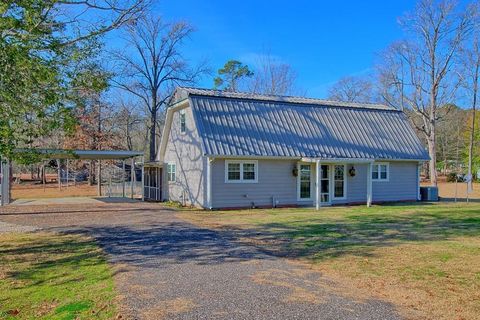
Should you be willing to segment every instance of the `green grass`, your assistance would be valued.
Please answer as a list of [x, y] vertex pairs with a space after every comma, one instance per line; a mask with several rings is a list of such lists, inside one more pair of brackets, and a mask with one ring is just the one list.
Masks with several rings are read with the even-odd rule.
[[42, 233], [20, 234], [9, 233], [0, 235], [0, 319], [109, 319], [114, 318], [116, 312], [115, 295], [112, 273], [106, 261], [103, 253], [92, 239], [77, 235], [64, 235], [52, 233]]
[[321, 208], [318, 212], [310, 208], [201, 212], [182, 212], [180, 216], [200, 225], [233, 230], [240, 237], [256, 237], [256, 243], [277, 252], [306, 261], [319, 270], [348, 285], [354, 285], [410, 311], [417, 310], [420, 314], [406, 315], [415, 318], [422, 317], [436, 319], [476, 319], [480, 312], [480, 203], [460, 204], [450, 203], [428, 204], [415, 203], [374, 206], [370, 208], [362, 206]]

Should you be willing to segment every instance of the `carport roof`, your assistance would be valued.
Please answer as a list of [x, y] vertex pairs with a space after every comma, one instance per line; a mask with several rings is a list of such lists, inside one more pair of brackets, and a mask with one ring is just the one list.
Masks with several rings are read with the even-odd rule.
[[50, 159], [71, 159], [94, 160], [105, 160], [118, 159], [122, 160], [139, 156], [143, 156], [143, 152], [122, 150], [80, 150], [58, 149], [24, 149], [20, 151], [39, 153]]

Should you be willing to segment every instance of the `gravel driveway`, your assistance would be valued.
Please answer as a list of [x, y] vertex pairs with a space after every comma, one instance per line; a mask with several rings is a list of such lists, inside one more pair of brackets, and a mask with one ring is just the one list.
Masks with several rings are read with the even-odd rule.
[[97, 239], [115, 266], [115, 278], [123, 307], [123, 318], [142, 319], [360, 319], [400, 319], [392, 306], [382, 301], [366, 299], [361, 301], [343, 296], [336, 290], [335, 283], [326, 279], [319, 273], [251, 245], [240, 242], [236, 233], [227, 231], [221, 232], [199, 228], [176, 217], [175, 211], [164, 208], [157, 204], [139, 203], [107, 203], [99, 205], [37, 206], [10, 207], [0, 214], [0, 221], [8, 223], [63, 232], [80, 232], [89, 234]]

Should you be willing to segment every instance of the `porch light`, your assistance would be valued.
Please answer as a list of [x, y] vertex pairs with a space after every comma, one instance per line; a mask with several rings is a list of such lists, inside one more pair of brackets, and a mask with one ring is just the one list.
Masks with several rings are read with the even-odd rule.
[[352, 166], [349, 170], [349, 174], [352, 178], [353, 177], [356, 175], [356, 170], [354, 166]]
[[296, 177], [298, 176], [298, 168], [295, 166], [292, 170], [292, 175]]

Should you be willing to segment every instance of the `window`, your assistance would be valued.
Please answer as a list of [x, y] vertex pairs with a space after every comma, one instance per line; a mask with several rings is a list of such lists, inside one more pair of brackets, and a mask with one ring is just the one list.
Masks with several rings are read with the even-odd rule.
[[176, 180], [176, 164], [167, 164], [167, 180], [171, 182], [175, 182]]
[[311, 166], [309, 165], [300, 165], [300, 199], [310, 199], [311, 197]]
[[186, 116], [185, 111], [180, 111], [180, 123], [181, 133], [185, 133], [186, 131]]
[[333, 197], [336, 198], [345, 198], [345, 165], [335, 165], [334, 168], [334, 177], [333, 181], [334, 185], [334, 193]]
[[376, 163], [372, 165], [372, 180], [377, 181], [389, 181], [389, 164], [387, 163]]
[[254, 183], [258, 182], [258, 162], [253, 160], [247, 161], [231, 161], [227, 160], [226, 163], [225, 182], [230, 183]]

